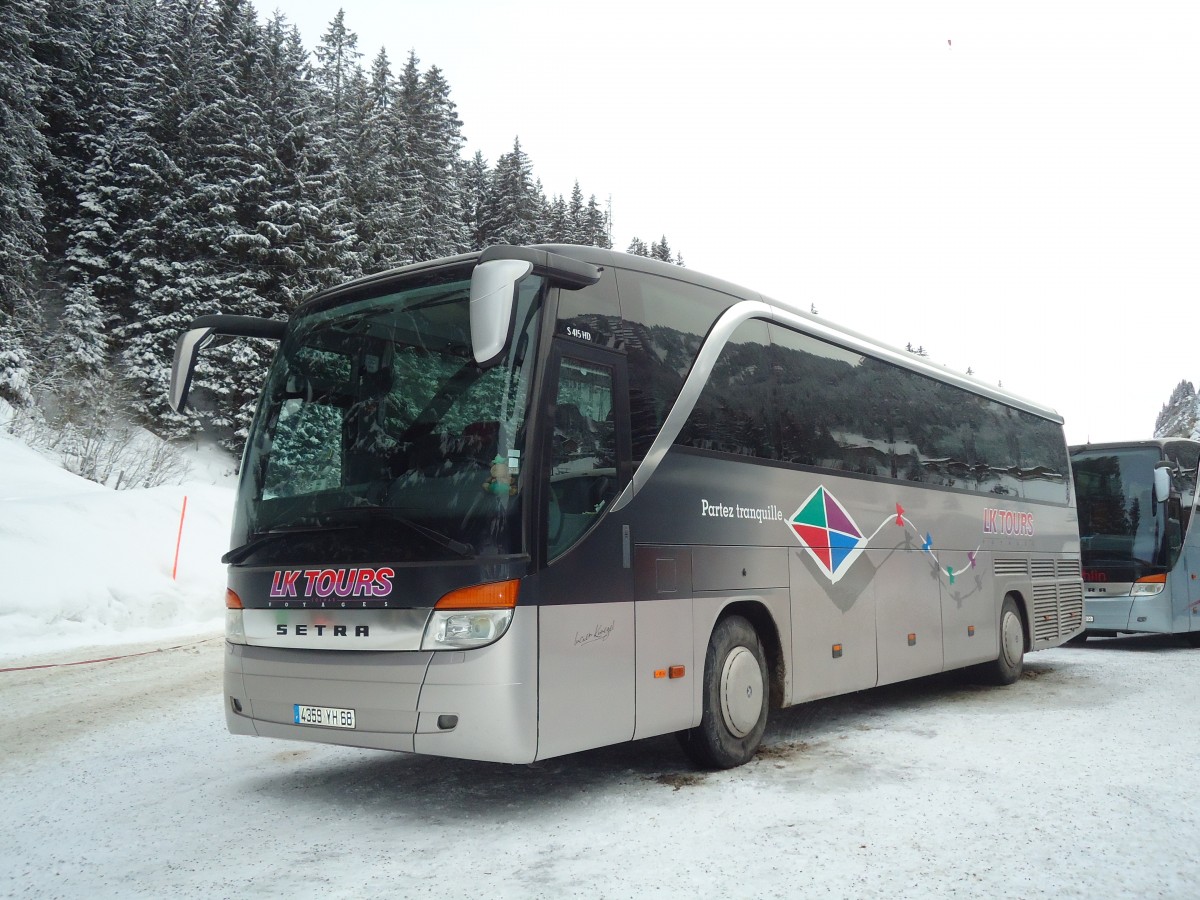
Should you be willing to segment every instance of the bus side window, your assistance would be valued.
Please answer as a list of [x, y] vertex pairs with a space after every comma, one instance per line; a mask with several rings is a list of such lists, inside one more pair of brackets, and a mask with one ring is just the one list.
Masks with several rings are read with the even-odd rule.
[[548, 551], [551, 558], [569, 548], [587, 531], [615, 496], [617, 484], [615, 429], [613, 419], [613, 374], [608, 367], [565, 357], [561, 361], [553, 425], [548, 520]]
[[624, 346], [628, 355], [630, 419], [633, 457], [636, 462], [643, 459], [671, 409], [714, 321], [738, 299], [729, 294], [670, 278], [656, 277], [649, 278], [617, 268], [616, 277], [626, 332]]

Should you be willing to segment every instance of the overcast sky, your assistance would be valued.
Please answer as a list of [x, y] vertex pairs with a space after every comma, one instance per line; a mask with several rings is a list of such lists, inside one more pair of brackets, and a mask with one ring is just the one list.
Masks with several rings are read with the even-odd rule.
[[[1148, 438], [1161, 405], [1181, 378], [1200, 381], [1192, 340], [1200, 271], [1200, 52], [1196, 48], [1200, 9], [1189, 3], [1109, 2], [702, 2], [526, 0], [344, 0], [348, 28], [357, 33], [365, 67], [383, 46], [398, 71], [410, 52], [446, 73], [471, 154], [480, 149], [490, 165], [519, 138], [548, 194], [569, 194], [574, 181], [612, 206], [615, 248], [664, 236], [690, 267], [817, 310], [821, 315], [890, 343], [923, 345], [933, 359], [1055, 407], [1065, 418], [1070, 442]], [[278, 8], [314, 48], [340, 5], [322, 0], [260, 0], [263, 14]]]

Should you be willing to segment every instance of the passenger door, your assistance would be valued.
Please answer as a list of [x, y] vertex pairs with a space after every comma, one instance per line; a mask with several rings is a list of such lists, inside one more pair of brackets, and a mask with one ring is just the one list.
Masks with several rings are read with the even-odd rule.
[[625, 359], [622, 354], [560, 339], [553, 349], [547, 372], [543, 420], [542, 467], [539, 488], [540, 557], [545, 563], [538, 577], [539, 629], [539, 759], [631, 739], [634, 727], [634, 606], [627, 530], [607, 511], [629, 479], [630, 461]]

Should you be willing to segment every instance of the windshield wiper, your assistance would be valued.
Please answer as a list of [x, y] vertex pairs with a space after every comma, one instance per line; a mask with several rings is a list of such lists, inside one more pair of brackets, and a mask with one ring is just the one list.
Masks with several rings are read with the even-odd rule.
[[277, 526], [255, 535], [252, 539], [222, 556], [221, 562], [230, 565], [238, 565], [263, 546], [284, 537], [297, 534], [361, 529], [376, 523], [396, 523], [404, 526], [463, 559], [473, 559], [476, 553], [472, 545], [454, 539], [433, 529], [397, 514], [390, 509], [376, 506], [361, 506], [326, 510], [304, 518], [318, 520], [313, 524], [297, 524]]
[[460, 302], [469, 297], [464, 292], [462, 288], [454, 288], [454, 289], [434, 295], [403, 309], [404, 314], [441, 305], [451, 302]]
[[350, 529], [351, 525], [330, 526], [310, 525], [286, 525], [272, 528], [258, 534], [246, 543], [236, 548], [232, 549], [222, 556], [220, 561], [224, 564], [233, 565], [239, 564], [256, 550], [265, 545], [286, 536], [300, 533]]
[[315, 515], [323, 521], [347, 523], [336, 527], [360, 527], [372, 522], [397, 523], [405, 526], [443, 548], [465, 559], [473, 558], [477, 553], [471, 544], [459, 541], [432, 528], [400, 515], [393, 508], [374, 506], [353, 506], [323, 511]]

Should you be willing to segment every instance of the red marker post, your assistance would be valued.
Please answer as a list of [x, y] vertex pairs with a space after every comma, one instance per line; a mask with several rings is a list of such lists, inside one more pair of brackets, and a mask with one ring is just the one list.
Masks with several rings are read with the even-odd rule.
[[184, 494], [176, 545], [172, 573], [172, 579], [176, 580], [179, 553], [184, 522], [187, 504], [187, 495]]

